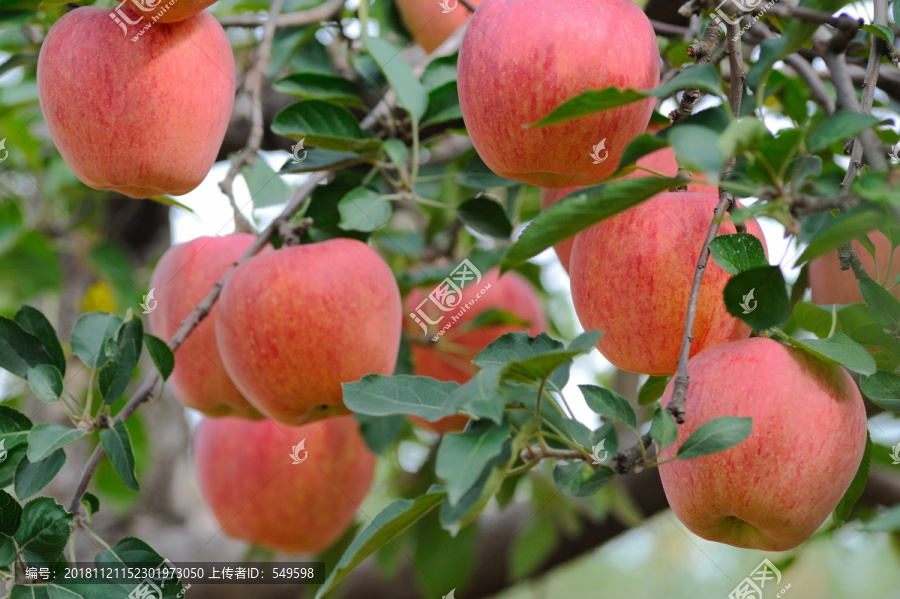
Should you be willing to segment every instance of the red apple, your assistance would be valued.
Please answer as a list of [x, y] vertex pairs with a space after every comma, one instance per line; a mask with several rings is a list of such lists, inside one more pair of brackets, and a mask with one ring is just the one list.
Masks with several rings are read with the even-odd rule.
[[596, 183], [614, 172], [629, 142], [646, 129], [655, 105], [652, 98], [549, 127], [527, 128], [552, 112], [559, 104], [585, 91], [612, 87], [650, 90], [659, 83], [660, 57], [656, 36], [648, 18], [632, 0], [569, 0], [561, 3], [542, 0], [485, 0], [475, 13], [465, 33], [459, 56], [458, 73], [459, 98], [466, 128], [479, 155], [496, 174], [534, 185], [557, 188]]
[[392, 374], [396, 362], [401, 334], [401, 304], [399, 290], [390, 268], [371, 247], [355, 239], [339, 238], [313, 244], [294, 246], [256, 256], [242, 263], [229, 278], [222, 291], [216, 325], [219, 350], [228, 373], [248, 400], [266, 416], [288, 425], [302, 424], [312, 417], [344, 412], [341, 383], [354, 382], [369, 373]]
[[[429, 340], [435, 335], [432, 329], [424, 343], [413, 343], [411, 349], [415, 375], [431, 377], [443, 381], [467, 382], [477, 370], [472, 361], [484, 348], [501, 335], [511, 332], [529, 330], [532, 336], [549, 329], [541, 300], [533, 286], [520, 274], [511, 271], [499, 277], [499, 269], [493, 269], [485, 274], [479, 282], [473, 281], [463, 288], [458, 310], [445, 313], [427, 299], [430, 290], [415, 289], [404, 299], [405, 312], [414, 314], [421, 305], [432, 321], [443, 315], [443, 320], [435, 326], [441, 329], [449, 323], [453, 325], [432, 344]], [[438, 433], [462, 431], [469, 419], [457, 414], [432, 423], [414, 417], [414, 421]], [[490, 310], [500, 310], [511, 314], [523, 322], [519, 324], [508, 323], [472, 328], [474, 319]], [[421, 341], [423, 332], [410, 317], [405, 321], [408, 334], [415, 340]], [[452, 320], [469, 302], [473, 303], [456, 321]]]
[[[637, 161], [638, 165], [654, 170], [668, 176], [673, 177], [677, 176], [678, 166], [674, 151], [671, 147], [666, 147], [645, 156]], [[582, 187], [575, 186], [558, 189], [541, 189], [541, 208], [545, 209]], [[568, 273], [571, 252], [574, 241], [574, 236], [557, 244], [554, 248], [561, 263]], [[688, 191], [711, 193], [718, 194], [718, 186], [702, 183], [696, 183], [688, 185]], [[623, 177], [623, 179], [637, 178], [651, 176], [647, 171], [637, 170]]]
[[[577, 315], [584, 328], [605, 331], [598, 348], [611, 363], [623, 370], [654, 375], [670, 375], [676, 371], [690, 291], [697, 262], [718, 199], [718, 195], [692, 192], [666, 192], [576, 234], [570, 261], [571, 290]], [[750, 333], [750, 327], [727, 312], [723, 299], [724, 288], [731, 277], [710, 258], [700, 291], [691, 355], [718, 344], [747, 337]], [[746, 221], [747, 231], [765, 243], [763, 233], [754, 219]], [[719, 231], [720, 235], [735, 233], [734, 224], [726, 218]]]
[[[703, 538], [740, 547], [779, 552], [798, 546], [812, 536], [837, 505], [858, 470], [866, 442], [866, 416], [863, 401], [854, 381], [843, 368], [825, 363], [802, 351], [763, 337], [723, 344], [701, 352], [689, 362], [690, 385], [687, 398], [685, 423], [679, 427], [676, 443], [660, 453], [660, 461], [675, 458], [678, 447], [704, 423], [722, 416], [752, 417], [751, 435], [737, 446], [721, 452], [687, 460], [675, 459], [660, 466], [660, 475], [671, 508], [688, 529]], [[673, 385], [671, 381], [662, 399], [664, 407], [670, 401]]]
[[289, 427], [267, 420], [256, 422], [232, 418], [204, 419], [195, 431], [193, 446], [193, 461], [201, 494], [226, 534], [268, 548], [288, 553], [315, 554], [331, 546], [349, 525], [368, 491], [373, 477], [375, 460], [367, 448], [352, 417], [344, 416], [296, 427]]
[[[216, 283], [229, 271], [256, 239], [252, 234], [236, 234], [223, 237], [203, 237], [171, 247], [160, 260], [151, 278], [150, 287], [157, 305], [149, 314], [151, 332], [167, 341], [177, 332], [181, 323], [208, 294]], [[219, 310], [218, 306], [214, 306], [207, 317], [199, 324], [176, 352], [176, 366], [169, 380], [175, 395], [184, 406], [196, 409], [210, 416], [234, 416], [256, 419], [263, 417], [244, 397], [229, 377], [222, 362], [217, 343], [215, 325]]]
[[[841, 271], [837, 250], [811, 261], [809, 265], [809, 282], [812, 293], [812, 301], [818, 304], [850, 304], [864, 301], [859, 287], [859, 283], [852, 270]], [[858, 242], [854, 241], [853, 246], [868, 274], [888, 287], [892, 286], [900, 273], [900, 251], [893, 250], [890, 240], [880, 231], [872, 231], [868, 235], [876, 250], [876, 259]], [[894, 296], [900, 299], [900, 287], [894, 287], [890, 290]]]
[[[445, 4], [449, 9], [445, 9], [440, 0], [397, 0], [396, 5], [405, 26], [416, 42], [428, 53], [432, 53], [460, 27], [464, 25], [472, 14], [456, 0], [448, 0]], [[479, 6], [483, 0], [471, 0], [471, 4], [475, 7]]]
[[49, 132], [62, 157], [82, 183], [97, 189], [113, 190], [138, 199], [164, 194], [182, 195], [197, 187], [209, 172], [220, 148], [231, 114], [235, 89], [235, 70], [232, 50], [225, 32], [213, 16], [204, 12], [176, 24], [156, 23], [135, 41], [131, 41], [138, 28], [119, 27], [112, 17], [119, 18], [118, 10], [134, 21], [138, 16], [126, 6], [110, 10], [92, 6], [77, 8], [60, 18], [45, 38], [38, 58], [37, 81], [40, 101]]

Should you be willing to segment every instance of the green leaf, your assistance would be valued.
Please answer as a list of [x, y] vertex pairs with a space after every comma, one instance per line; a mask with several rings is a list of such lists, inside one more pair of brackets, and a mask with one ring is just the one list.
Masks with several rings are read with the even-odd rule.
[[463, 169], [456, 178], [456, 182], [462, 186], [474, 189], [485, 189], [509, 187], [515, 186], [520, 184], [519, 182], [499, 176], [494, 173], [488, 168], [481, 158], [476, 155]]
[[409, 150], [403, 142], [397, 139], [389, 139], [384, 141], [382, 148], [390, 159], [398, 168], [404, 166], [408, 162], [409, 156]]
[[602, 338], [604, 333], [600, 331], [588, 330], [577, 336], [568, 346], [568, 350], [576, 350], [584, 354], [589, 354], [597, 345]]
[[888, 291], [882, 286], [872, 279], [867, 277], [859, 281], [860, 289], [865, 302], [869, 309], [872, 315], [878, 323], [889, 329], [896, 329], [900, 320], [900, 302]]
[[360, 432], [369, 450], [378, 455], [383, 454], [385, 450], [392, 446], [401, 433], [406, 422], [406, 418], [402, 416], [373, 417], [362, 414], [353, 415], [360, 424]]
[[111, 404], [121, 397], [133, 377], [134, 370], [138, 363], [143, 345], [143, 328], [142, 321], [129, 313], [129, 318], [122, 323], [117, 331], [114, 339], [108, 342], [105, 350], [107, 357], [107, 361], [99, 372], [98, 385], [105, 404]]
[[509, 239], [513, 229], [504, 209], [495, 201], [482, 197], [463, 202], [457, 209], [458, 216], [463, 223], [484, 234], [499, 239]]
[[66, 360], [59, 340], [53, 327], [44, 315], [38, 310], [30, 306], [23, 306], [16, 314], [14, 319], [22, 329], [39, 339], [45, 352], [50, 359], [50, 364], [54, 366], [64, 375], [66, 371]]
[[813, 333], [820, 338], [828, 337], [833, 320], [833, 316], [830, 311], [809, 302], [799, 302], [794, 307], [793, 316], [800, 328]]
[[13, 536], [19, 527], [21, 522], [23, 510], [17, 501], [7, 492], [0, 490], [0, 535]]
[[725, 95], [721, 85], [721, 77], [717, 69], [709, 64], [703, 64], [686, 68], [668, 82], [661, 85], [652, 91], [652, 94], [659, 98], [664, 98], [678, 91], [693, 88], [721, 97]]
[[651, 438], [657, 443], [660, 452], [675, 442], [677, 438], [678, 426], [673, 417], [667, 410], [657, 407], [653, 414], [650, 432]]
[[273, 87], [278, 92], [299, 97], [308, 100], [320, 100], [342, 105], [359, 107], [363, 105], [356, 86], [352, 81], [339, 76], [308, 72], [302, 72], [289, 75], [274, 82]]
[[657, 194], [667, 190], [681, 180], [656, 177], [630, 179], [604, 184], [582, 190], [569, 196], [540, 212], [507, 253], [502, 263], [506, 268], [522, 263], [548, 248], [603, 220], [628, 209]]
[[[44, 585], [14, 585], [9, 599], [85, 599], [85, 596], [78, 593], [68, 588], [56, 583], [51, 583]], [[108, 599], [108, 589], [101, 586], [101, 590], [93, 595], [90, 599]]]
[[648, 94], [631, 89], [622, 89], [611, 87], [601, 90], [589, 90], [572, 97], [558, 106], [546, 116], [529, 127], [533, 128], [546, 127], [630, 104], [648, 98]]
[[462, 120], [462, 114], [458, 94], [457, 83], [454, 81], [429, 92], [428, 110], [424, 116], [422, 123], [422, 127], [424, 127], [452, 121]]
[[728, 235], [721, 235], [714, 238], [710, 245], [710, 252], [716, 263], [724, 270], [732, 275], [754, 268], [769, 266], [761, 241], [753, 235], [746, 233], [736, 233]]
[[27, 376], [27, 380], [32, 391], [37, 398], [48, 403], [56, 403], [63, 391], [63, 381], [61, 373], [56, 367], [49, 364], [41, 364], [29, 370]]
[[135, 463], [130, 436], [124, 422], [116, 420], [111, 428], [102, 430], [100, 434], [101, 443], [114, 468], [128, 489], [136, 491], [140, 490], [135, 474]]
[[316, 599], [320, 599], [332, 590], [354, 569], [366, 558], [401, 534], [417, 521], [441, 504], [447, 494], [438, 487], [433, 487], [424, 494], [413, 500], [399, 500], [392, 503], [379, 513], [353, 541], [344, 553], [334, 569], [316, 593]]
[[161, 339], [152, 335], [144, 333], [143, 340], [152, 361], [164, 381], [168, 379], [174, 368], [175, 363], [174, 358], [174, 354], [165, 342]]
[[744, 441], [752, 432], [752, 418], [730, 417], [720, 417], [703, 424], [686, 439], [679, 448], [677, 454], [678, 459], [691, 459], [722, 451], [735, 446]]
[[669, 81], [646, 93], [630, 89], [621, 89], [612, 87], [601, 90], [589, 90], [573, 97], [562, 103], [549, 114], [530, 127], [544, 127], [568, 121], [633, 103], [652, 96], [664, 98], [684, 89], [696, 88], [718, 96], [724, 95], [719, 74], [711, 65], [700, 65], [687, 68]]
[[873, 444], [867, 431], [867, 437], [864, 452], [856, 473], [849, 487], [835, 509], [833, 515], [833, 522], [836, 527], [840, 527], [845, 523], [851, 512], [854, 506], [861, 496], [867, 484], [871, 459], [873, 450]]
[[702, 126], [690, 124], [683, 124], [671, 129], [668, 138], [670, 143], [673, 148], [680, 163], [691, 170], [704, 173], [709, 181], [718, 181], [720, 172], [728, 156], [723, 152], [719, 144], [720, 133], [712, 129]]
[[440, 513], [440, 520], [442, 528], [454, 535], [458, 533], [459, 529], [475, 521], [491, 499], [501, 489], [510, 465], [516, 458], [512, 451], [512, 440], [508, 439], [504, 446], [503, 452], [493, 460], [483, 472], [478, 480], [455, 505], [448, 502], [442, 502]]
[[0, 367], [23, 379], [27, 378], [29, 370], [39, 365], [46, 364], [52, 364], [52, 360], [45, 350], [40, 338], [28, 332], [14, 320], [0, 317]]
[[667, 147], [669, 147], [667, 140], [652, 134], [644, 133], [632, 140], [626, 148], [619, 163], [619, 169], [636, 163], [640, 158]]
[[349, 192], [339, 201], [338, 208], [341, 218], [339, 225], [343, 230], [370, 232], [375, 230], [384, 224], [390, 219], [392, 212], [392, 207], [389, 201], [373, 190], [363, 187], [357, 187]]
[[744, 271], [729, 280], [724, 290], [724, 300], [729, 313], [741, 319], [755, 330], [762, 330], [781, 325], [789, 317], [791, 310], [786, 284], [779, 266], [765, 266]]
[[458, 55], [455, 54], [436, 58], [427, 65], [421, 77], [422, 84], [426, 90], [430, 92], [448, 83], [457, 81], [457, 69]]
[[553, 351], [539, 354], [520, 361], [510, 361], [502, 372], [504, 379], [516, 382], [539, 382], [550, 376], [556, 370], [571, 361], [575, 357], [585, 353], [579, 349], [571, 350], [567, 349]]
[[55, 451], [76, 441], [87, 433], [82, 429], [74, 429], [58, 423], [42, 423], [33, 427], [29, 433], [28, 440], [27, 459], [33, 463], [41, 461]]
[[893, 44], [895, 40], [895, 35], [892, 29], [883, 25], [872, 24], [862, 25], [862, 29], [883, 40], [889, 44]]
[[358, 122], [351, 112], [341, 106], [316, 100], [306, 100], [288, 106], [274, 117], [271, 129], [274, 133], [286, 136], [296, 140], [304, 139], [306, 143], [320, 149], [340, 151], [357, 151], [376, 150], [382, 143], [363, 131]]
[[[527, 332], [506, 333], [493, 341], [474, 358], [473, 363], [481, 368], [496, 368], [503, 371], [509, 366], [514, 372], [519, 366], [512, 366], [512, 363], [522, 363], [520, 376], [524, 376], [528, 373], [542, 378], [547, 368], [553, 373], [549, 379], [557, 388], [562, 389], [568, 381], [568, 369], [553, 367], [553, 363], [558, 361], [560, 352], [564, 346], [559, 342], [542, 333], [534, 337], [529, 337]], [[549, 354], [546, 364], [539, 356]], [[533, 361], [528, 361], [532, 358], [539, 358]], [[512, 370], [506, 373], [512, 375]]]
[[72, 352], [80, 358], [84, 364], [93, 369], [100, 367], [106, 362], [107, 357], [105, 349], [109, 340], [113, 338], [124, 320], [118, 316], [103, 312], [91, 312], [81, 316], [76, 323], [72, 335]]
[[852, 242], [858, 238], [882, 226], [885, 222], [889, 222], [891, 218], [882, 207], [871, 203], [864, 203], [843, 213], [833, 220], [829, 222], [821, 228], [795, 263], [795, 268], [812, 259], [830, 252], [838, 247]]
[[58, 449], [42, 460], [33, 463], [25, 456], [19, 463], [16, 469], [14, 486], [16, 494], [21, 500], [37, 493], [54, 479], [66, 462], [66, 456], [62, 449]]
[[875, 126], [878, 122], [877, 118], [856, 111], [846, 110], [839, 110], [826, 119], [815, 128], [809, 138], [807, 144], [809, 151], [814, 153], [827, 148], [836, 142], [843, 142], [865, 130]]
[[721, 135], [718, 144], [720, 149], [725, 156], [739, 156], [749, 151], [757, 150], [773, 137], [761, 120], [755, 117], [743, 117], [738, 120], [732, 121]]
[[599, 466], [596, 470], [582, 460], [574, 462], [558, 462], [553, 469], [553, 479], [558, 490], [565, 495], [573, 497], [586, 497], [594, 494], [615, 477], [615, 471], [605, 466]]
[[864, 375], [871, 375], [876, 373], [876, 364], [874, 358], [859, 344], [842, 332], [835, 332], [833, 336], [825, 339], [789, 340], [791, 344], [828, 363], [841, 365], [851, 371]]
[[70, 524], [73, 516], [68, 512], [52, 498], [42, 497], [28, 502], [24, 507], [22, 515], [22, 522], [14, 537], [27, 562], [54, 562], [60, 555], [65, 547], [70, 535]]
[[0, 534], [0, 568], [6, 568], [12, 564], [17, 558], [17, 548], [15, 542], [11, 537]]
[[438, 448], [435, 469], [437, 476], [445, 481], [448, 501], [452, 505], [456, 505], [459, 501], [475, 484], [492, 461], [503, 452], [504, 446], [510, 434], [510, 428], [508, 423], [502, 426], [497, 426], [487, 421], [479, 421], [473, 423], [466, 432], [446, 434]]
[[613, 421], [621, 422], [632, 428], [636, 428], [636, 417], [633, 409], [626, 398], [611, 390], [591, 385], [578, 385], [588, 406], [591, 410]]
[[86, 513], [90, 516], [96, 513], [100, 510], [100, 503], [98, 497], [91, 493], [85, 492], [81, 498], [80, 503], [85, 507]]
[[650, 376], [641, 387], [638, 394], [638, 405], [645, 406], [651, 404], [661, 398], [668, 384], [670, 377], [664, 376]]
[[4, 405], [0, 405], [0, 456], [5, 457], [0, 463], [0, 489], [13, 483], [16, 471], [20, 463], [25, 457], [28, 432], [32, 427], [32, 423], [24, 414]]
[[477, 419], [486, 419], [494, 422], [498, 425], [502, 423], [506, 402], [499, 388], [500, 384], [501, 368], [491, 367], [481, 369], [467, 382], [453, 391], [448, 399], [448, 404], [458, 406], [459, 412]]
[[894, 412], [900, 412], [900, 376], [894, 373], [882, 370], [876, 372], [868, 376], [861, 376], [859, 383], [861, 392], [870, 400], [877, 405], [887, 410]]
[[446, 416], [456, 413], [456, 406], [448, 401], [452, 392], [459, 388], [459, 383], [439, 381], [431, 378], [405, 375], [389, 376], [371, 374], [363, 377], [360, 381], [342, 384], [345, 404], [351, 411], [372, 416], [384, 416], [401, 414], [418, 416], [430, 422], [435, 422]]
[[305, 173], [326, 170], [339, 170], [375, 159], [376, 155], [372, 153], [362, 156], [354, 152], [336, 151], [318, 148], [308, 151], [306, 158], [298, 163], [292, 157], [283, 165], [279, 172], [285, 174]]
[[253, 164], [244, 166], [241, 170], [249, 191], [253, 207], [257, 209], [284, 204], [290, 199], [290, 189], [284, 181], [269, 165], [261, 156], [257, 156]]
[[410, 115], [414, 126], [418, 126], [418, 123], [424, 115], [428, 104], [428, 96], [425, 89], [416, 77], [408, 63], [402, 57], [399, 50], [383, 39], [363, 36], [363, 44], [384, 74], [388, 82], [395, 93], [398, 106], [405, 109]]

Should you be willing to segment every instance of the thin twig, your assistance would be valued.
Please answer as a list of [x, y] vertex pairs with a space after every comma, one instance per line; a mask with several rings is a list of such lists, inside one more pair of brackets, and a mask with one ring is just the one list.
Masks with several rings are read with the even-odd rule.
[[245, 147], [232, 161], [226, 176], [219, 184], [220, 189], [228, 198], [234, 214], [236, 232], [254, 232], [254, 227], [243, 215], [235, 200], [233, 189], [233, 182], [244, 166], [253, 164], [257, 158], [264, 134], [264, 125], [262, 88], [270, 60], [273, 41], [277, 25], [277, 19], [285, 0], [272, 0], [269, 16], [263, 29], [262, 39], [257, 51], [255, 63], [245, 77], [244, 89], [250, 94], [252, 107], [250, 133]]
[[[719, 202], [714, 211], [713, 217], [697, 263], [689, 299], [677, 370], [673, 386], [673, 393], [666, 408], [680, 425], [684, 422], [686, 397], [689, 385], [688, 364], [701, 286], [710, 254], [710, 244], [717, 235], [724, 215], [734, 204], [734, 197], [730, 192], [720, 187]], [[726, 36], [731, 72], [729, 101], [733, 116], [739, 116], [743, 93], [745, 74], [740, 40], [735, 41], [738, 29], [736, 25], [726, 24]], [[727, 178], [734, 168], [735, 158], [731, 157], [726, 163], [721, 174], [720, 180]]]

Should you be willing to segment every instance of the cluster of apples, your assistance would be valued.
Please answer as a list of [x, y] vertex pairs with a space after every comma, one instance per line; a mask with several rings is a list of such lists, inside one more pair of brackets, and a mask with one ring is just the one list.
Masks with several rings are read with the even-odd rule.
[[[866, 422], [861, 396], [849, 373], [768, 338], [747, 339], [751, 328], [727, 312], [722, 293], [731, 275], [710, 261], [701, 288], [691, 350], [687, 416], [674, 445], [661, 453], [662, 462], [675, 457], [679, 445], [702, 424], [721, 416], [753, 417], [751, 437], [730, 450], [686, 461], [674, 459], [659, 466], [665, 490], [673, 510], [690, 530], [705, 538], [744, 547], [778, 550], [792, 548], [810, 537], [832, 511], [851, 482], [864, 451]], [[653, 28], [643, 11], [631, 0], [572, 0], [561, 4], [538, 0], [484, 0], [472, 18], [460, 50], [458, 79], [461, 110], [472, 142], [485, 163], [499, 175], [543, 187], [542, 204], [547, 207], [582, 186], [598, 182], [614, 173], [627, 144], [647, 129], [654, 107], [651, 99], [549, 127], [529, 128], [567, 99], [588, 90], [615, 87], [647, 91], [659, 84], [660, 56]], [[685, 192], [664, 193], [591, 227], [555, 248], [570, 275], [574, 305], [583, 327], [605, 332], [597, 348], [612, 364], [624, 370], [654, 375], [675, 374], [693, 276], [719, 194], [716, 187], [694, 184]], [[642, 159], [638, 164], [675, 177], [678, 163], [668, 147]], [[746, 231], [766, 243], [758, 224], [752, 219], [745, 221]], [[726, 218], [718, 234], [735, 233], [735, 225]], [[668, 404], [674, 384], [670, 382], [662, 401]]]
[[[176, 396], [184, 405], [206, 413], [194, 436], [193, 456], [201, 493], [227, 534], [289, 553], [316, 553], [329, 546], [348, 527], [371, 484], [375, 462], [360, 434], [356, 421], [344, 411], [341, 383], [355, 381], [369, 373], [391, 374], [395, 368], [401, 333], [401, 303], [399, 290], [390, 268], [371, 247], [355, 239], [339, 238], [312, 244], [266, 250], [242, 263], [229, 274], [217, 303], [176, 353], [176, 367], [169, 381]], [[152, 332], [169, 339], [219, 280], [231, 270], [256, 239], [250, 234], [236, 234], [217, 238], [202, 237], [170, 248], [160, 260], [150, 280], [158, 302], [149, 319]]]

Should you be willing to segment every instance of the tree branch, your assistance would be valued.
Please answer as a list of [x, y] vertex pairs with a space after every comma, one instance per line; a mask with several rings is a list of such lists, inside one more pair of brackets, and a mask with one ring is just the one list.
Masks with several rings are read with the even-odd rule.
[[[719, 202], [714, 211], [713, 217], [697, 263], [689, 299], [676, 376], [673, 385], [673, 393], [666, 408], [680, 425], [684, 422], [687, 391], [689, 386], [688, 363], [692, 341], [700, 290], [710, 254], [710, 244], [718, 233], [722, 219], [726, 211], [734, 205], [734, 198], [731, 193], [720, 187]], [[731, 74], [729, 100], [732, 113], [735, 118], [739, 115], [745, 80], [744, 69], [740, 39], [735, 41], [739, 31], [736, 25], [726, 24], [726, 40], [729, 57]], [[726, 163], [721, 174], [720, 180], [727, 178], [731, 173], [735, 164], [735, 158], [731, 157]]]
[[[696, 58], [696, 65], [711, 63], [720, 42], [720, 30], [717, 22], [711, 20], [708, 24], [701, 40], [688, 47], [687, 54]], [[701, 91], [695, 88], [691, 88], [684, 91], [678, 107], [669, 116], [673, 124], [677, 124], [692, 114], [694, 107], [702, 95]]]
[[257, 158], [264, 134], [264, 125], [262, 88], [270, 60], [273, 41], [277, 23], [276, 19], [282, 8], [285, 0], [272, 0], [268, 19], [265, 24], [255, 63], [245, 77], [244, 89], [250, 94], [252, 106], [251, 128], [245, 148], [233, 159], [226, 175], [219, 185], [220, 189], [228, 198], [234, 214], [236, 232], [250, 233], [255, 230], [251, 223], [245, 218], [236, 203], [233, 191], [233, 182], [244, 166], [253, 164]]

